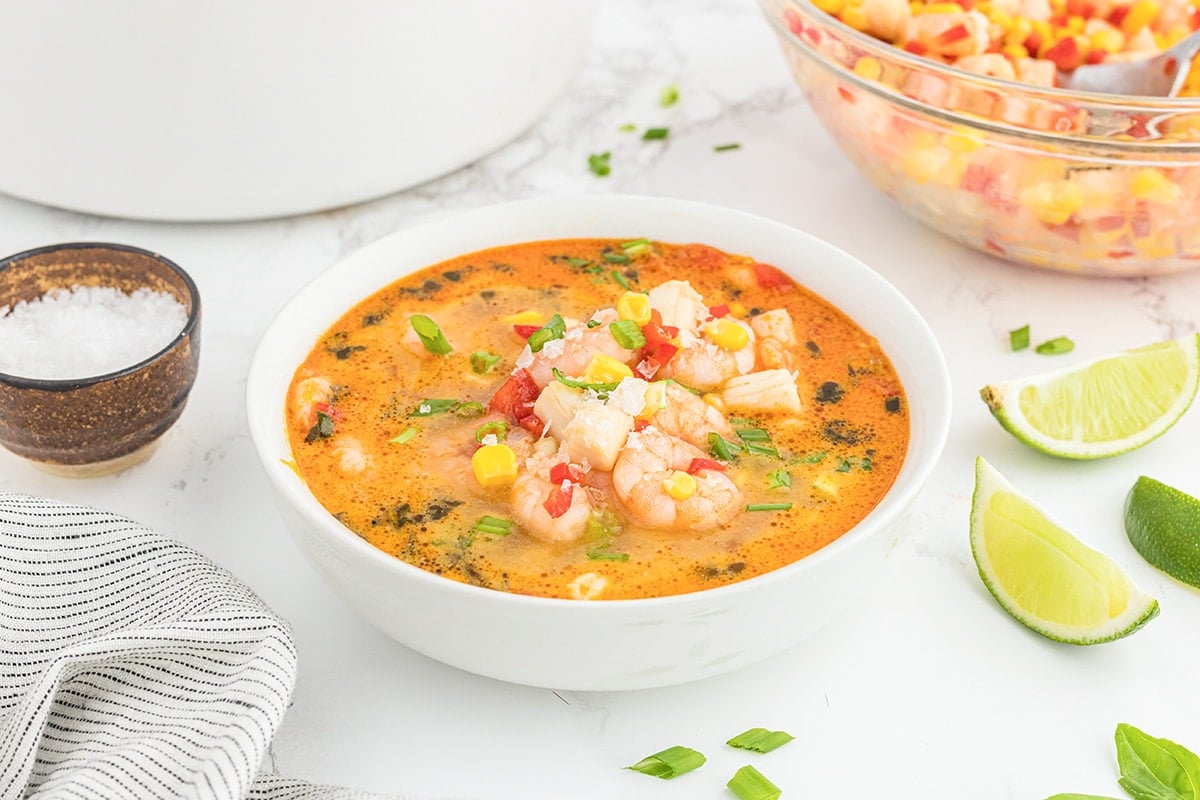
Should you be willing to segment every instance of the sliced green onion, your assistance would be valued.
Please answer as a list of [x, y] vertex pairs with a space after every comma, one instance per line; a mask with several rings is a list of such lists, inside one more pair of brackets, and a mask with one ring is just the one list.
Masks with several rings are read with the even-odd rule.
[[[632, 260], [629, 256], [622, 253], [607, 252], [602, 254], [602, 257], [606, 262], [614, 264], [625, 265], [630, 264]], [[621, 280], [616, 278], [615, 273], [614, 277], [620, 284]], [[615, 269], [613, 272], [616, 273]]]
[[426, 315], [414, 314], [409, 319], [409, 323], [420, 339], [426, 350], [435, 354], [442, 355], [449, 354], [453, 349], [435, 321]]
[[426, 398], [418, 403], [418, 405], [407, 415], [410, 417], [427, 417], [452, 411], [460, 405], [460, 401], [453, 399]]
[[1028, 324], [1019, 328], [1009, 331], [1009, 336], [1010, 346], [1012, 351], [1018, 351], [1028, 348], [1030, 344], [1030, 327]]
[[637, 763], [626, 768], [632, 770], [663, 779], [670, 779], [698, 768], [706, 762], [705, 756], [693, 749], [681, 746], [673, 746], [643, 759]]
[[607, 561], [628, 561], [630, 557], [628, 553], [612, 552], [606, 552], [594, 551], [586, 553], [586, 557], [590, 560]]
[[568, 257], [564, 260], [570, 265], [577, 268], [581, 268], [589, 266], [592, 262], [588, 259], [577, 257]]
[[871, 471], [873, 466], [872, 458], [867, 457], [863, 457], [860, 462], [860, 468], [864, 471]]
[[603, 324], [600, 320], [592, 319], [586, 323], [586, 327], [590, 329], [597, 327]]
[[849, 460], [844, 458], [840, 460], [838, 465], [835, 469], [836, 472], [841, 472], [843, 473], [850, 472], [853, 466], [852, 462]]
[[608, 176], [611, 171], [610, 162], [611, 152], [590, 154], [587, 161], [590, 171], [594, 174], [601, 177]]
[[742, 446], [728, 441], [718, 434], [714, 432], [710, 432], [707, 438], [710, 452], [714, 457], [724, 461], [729, 461], [733, 460], [735, 452], [739, 452], [743, 450]]
[[632, 320], [620, 320], [610, 323], [609, 328], [613, 339], [622, 347], [629, 350], [634, 350], [645, 346], [647, 341], [645, 336], [638, 324]]
[[624, 275], [619, 270], [613, 269], [610, 274], [614, 281], [618, 283], [624, 290], [629, 291], [631, 288], [630, 284]]
[[776, 458], [783, 458], [776, 447], [748, 441], [743, 443], [743, 447], [746, 452], [751, 454], [764, 455]]
[[512, 532], [513, 524], [510, 520], [503, 518], [490, 515], [484, 515], [475, 524], [471, 530], [477, 532], [502, 536], [508, 535]]
[[678, 84], [672, 83], [663, 88], [660, 94], [659, 102], [661, 107], [666, 108], [673, 106], [678, 102], [680, 93]]
[[556, 312], [547, 323], [530, 335], [528, 342], [531, 352], [535, 353], [540, 352], [546, 343], [553, 340], [561, 339], [565, 332], [565, 320]]
[[772, 511], [785, 511], [789, 510], [793, 507], [793, 503], [790, 502], [774, 503], [750, 504], [744, 508], [749, 512]]
[[667, 138], [669, 134], [669, 128], [662, 127], [660, 128], [649, 128], [644, 131], [642, 138], [644, 141], [663, 140]]
[[741, 800], [778, 800], [782, 791], [751, 765], [747, 765], [740, 768], [727, 783], [727, 787]]
[[495, 435], [498, 441], [503, 442], [506, 436], [509, 425], [503, 421], [494, 421], [496, 420], [485, 423], [478, 427], [475, 433], [475, 441], [481, 444], [487, 435]]
[[633, 132], [637, 130], [637, 126], [633, 123], [625, 123], [618, 126], [618, 131], [622, 133], [628, 133]]
[[622, 251], [628, 255], [633, 256], [637, 256], [647, 252], [650, 252], [653, 248], [651, 241], [647, 238], [641, 238], [621, 243]]
[[770, 442], [770, 438], [769, 434], [765, 429], [756, 427], [751, 427], [747, 428], [736, 428], [735, 432], [742, 441], [747, 442]]
[[767, 490], [781, 488], [790, 488], [792, 484], [790, 472], [784, 469], [777, 469], [768, 473], [767, 478]]
[[751, 418], [733, 417], [729, 417], [729, 424], [735, 428], [742, 427], [752, 427], [756, 425], [757, 421]]
[[491, 371], [501, 359], [501, 356], [492, 354], [486, 351], [475, 351], [470, 356], [470, 361], [473, 372], [477, 374], [485, 374]]
[[481, 403], [474, 401], [469, 401], [458, 404], [453, 410], [453, 413], [460, 417], [467, 418], [473, 418], [481, 416], [485, 413], [485, 408]]
[[827, 452], [817, 452], [805, 456], [800, 459], [803, 463], [810, 464], [814, 464], [819, 463], [827, 458]]
[[398, 444], [406, 444], [419, 434], [419, 428], [413, 426], [409, 426], [396, 436], [388, 440], [389, 443]]
[[740, 143], [727, 143], [725, 144], [717, 145], [712, 148], [716, 152], [722, 152], [740, 149]]
[[555, 379], [567, 386], [573, 388], [589, 390], [597, 392], [612, 392], [619, 384], [619, 382], [609, 383], [590, 383], [580, 380], [570, 378], [565, 375], [555, 366], [552, 370]]
[[727, 745], [737, 748], [748, 750], [759, 753], [767, 753], [793, 740], [793, 736], [783, 731], [773, 731], [763, 728], [750, 728], [727, 741]]
[[1039, 354], [1048, 355], [1055, 355], [1069, 353], [1074, 349], [1074, 343], [1069, 337], [1058, 337], [1039, 344], [1034, 350]]

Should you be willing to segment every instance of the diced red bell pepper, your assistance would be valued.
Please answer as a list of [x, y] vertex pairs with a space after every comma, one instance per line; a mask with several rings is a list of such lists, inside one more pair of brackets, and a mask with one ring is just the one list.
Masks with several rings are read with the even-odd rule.
[[928, 47], [924, 44], [915, 40], [905, 42], [903, 49], [915, 55], [922, 56], [928, 53]]
[[545, 431], [545, 423], [536, 414], [532, 413], [532, 404], [529, 403], [528, 412], [517, 417], [517, 421], [520, 427], [532, 434], [540, 436]]
[[960, 23], [949, 28], [944, 31], [937, 36], [938, 43], [942, 45], [948, 45], [970, 37], [970, 33], [965, 24]]
[[538, 330], [540, 326], [523, 324], [514, 324], [513, 328], [516, 334], [523, 340], [528, 340], [531, 335]]
[[757, 262], [752, 265], [758, 286], [765, 289], [790, 289], [793, 285], [791, 280], [787, 275], [777, 268], [767, 264]]
[[633, 429], [636, 432], [640, 432], [646, 429], [651, 424], [648, 420], [639, 418], [635, 419]]
[[570, 508], [572, 500], [574, 488], [574, 484], [567, 484], [565, 489], [560, 485], [553, 486], [546, 501], [542, 504], [551, 518], [556, 518], [560, 517]]
[[707, 470], [722, 471], [726, 471], [726, 465], [722, 462], [714, 459], [704, 458], [693, 458], [690, 463], [687, 469], [688, 473], [694, 475], [701, 471]]
[[1083, 61], [1083, 54], [1080, 50], [1078, 41], [1072, 36], [1066, 36], [1045, 51], [1042, 57], [1055, 63], [1059, 70], [1070, 71], [1080, 66]]
[[1113, 7], [1106, 17], [1106, 21], [1115, 27], [1121, 28], [1123, 21], [1130, 11], [1132, 4], [1121, 4]]
[[313, 405], [315, 411], [326, 414], [337, 423], [344, 419], [344, 415], [342, 411], [336, 407], [326, 402], [318, 402]]
[[524, 415], [517, 414], [518, 406], [529, 412], [532, 408], [532, 404], [539, 395], [539, 388], [527, 371], [523, 369], [517, 369], [497, 390], [489, 402], [488, 407], [490, 411], [511, 415], [515, 419], [519, 419]]
[[558, 462], [550, 469], [549, 476], [551, 482], [557, 484], [561, 484], [565, 481], [576, 483], [581, 483], [582, 477], [577, 468], [567, 462]]
[[708, 310], [711, 318], [718, 319], [729, 315], [730, 311], [730, 308], [728, 304], [720, 304], [718, 305], [710, 306]]

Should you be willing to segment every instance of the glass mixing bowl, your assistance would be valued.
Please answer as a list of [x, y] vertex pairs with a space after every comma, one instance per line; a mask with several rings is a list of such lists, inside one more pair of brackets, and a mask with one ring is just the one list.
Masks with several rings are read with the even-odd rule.
[[1154, 275], [1188, 270], [1200, 265], [1200, 99], [1139, 97], [1070, 92], [977, 75], [913, 54], [855, 30], [805, 0], [759, 0], [776, 32], [790, 69], [817, 117], [858, 168], [911, 216], [958, 241], [1007, 260], [1048, 269], [1118, 277]]

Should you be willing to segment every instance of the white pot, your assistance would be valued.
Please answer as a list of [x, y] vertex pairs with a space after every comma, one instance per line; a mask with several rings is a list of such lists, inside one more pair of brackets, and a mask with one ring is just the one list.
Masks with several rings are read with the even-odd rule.
[[231, 220], [288, 215], [339, 206], [387, 194], [457, 169], [510, 141], [540, 117], [574, 77], [588, 50], [595, 0], [296, 0], [287, 3], [238, 0], [0, 0], [0, 191], [50, 205], [103, 215], [164, 220]]

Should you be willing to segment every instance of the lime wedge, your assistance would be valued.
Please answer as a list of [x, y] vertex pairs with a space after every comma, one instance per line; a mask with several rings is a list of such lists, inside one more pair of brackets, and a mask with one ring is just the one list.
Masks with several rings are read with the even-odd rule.
[[1047, 518], [1043, 512], [1017, 493], [1004, 477], [982, 458], [978, 458], [971, 515], [970, 538], [972, 553], [983, 582], [1002, 607], [1021, 623], [1052, 640], [1079, 645], [1094, 644], [1117, 639], [1134, 632], [1158, 613], [1158, 601], [1140, 591], [1110, 558], [1088, 547]]
[[1200, 335], [1194, 334], [1178, 339], [1165, 341], [1082, 363], [1076, 366], [1021, 379], [984, 386], [980, 396], [1003, 427], [1021, 441], [1042, 452], [1065, 458], [1094, 459], [1118, 454], [1140, 447], [1164, 433], [1184, 414], [1195, 396], [1200, 378]]
[[1132, 545], [1147, 562], [1184, 583], [1200, 589], [1200, 500], [1179, 490], [1142, 475], [1135, 483], [1126, 499], [1124, 514], [1125, 530]]

